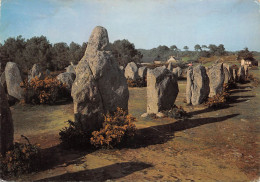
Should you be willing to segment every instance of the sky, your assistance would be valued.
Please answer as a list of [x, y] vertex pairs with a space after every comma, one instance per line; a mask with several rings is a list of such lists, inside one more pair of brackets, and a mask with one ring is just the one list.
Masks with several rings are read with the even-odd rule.
[[44, 35], [51, 43], [64, 42], [69, 43], [73, 41], [80, 44], [87, 42], [90, 35], [95, 26], [104, 26], [108, 31], [110, 42], [120, 39], [126, 39], [135, 44], [136, 48], [150, 49], [162, 45], [170, 46], [175, 45], [181, 49], [187, 45], [192, 51], [195, 44], [205, 45], [214, 44], [224, 44], [226, 49], [230, 51], [240, 50], [247, 47], [251, 50], [260, 51], [260, 0], [0, 0], [1, 4], [0, 29], [0, 42], [3, 43], [9, 37], [14, 37], [21, 35], [26, 39], [36, 36]]

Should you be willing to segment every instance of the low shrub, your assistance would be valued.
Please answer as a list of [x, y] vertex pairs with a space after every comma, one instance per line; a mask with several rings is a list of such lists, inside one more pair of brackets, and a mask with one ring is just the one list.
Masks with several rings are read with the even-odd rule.
[[163, 115], [164, 113], [166, 117], [168, 117], [178, 119], [188, 118], [189, 116], [189, 115], [181, 106], [179, 107], [175, 105], [172, 109], [166, 111], [162, 111]]
[[218, 108], [222, 108], [228, 106], [228, 102], [230, 99], [230, 95], [229, 90], [235, 85], [231, 84], [225, 84], [224, 83], [222, 92], [212, 97], [208, 98], [208, 100], [203, 104], [209, 108], [217, 109]]
[[113, 115], [109, 114], [107, 114], [104, 118], [103, 128], [99, 131], [95, 131], [91, 134], [93, 135], [90, 140], [92, 145], [93, 145], [97, 148], [112, 148], [119, 145], [123, 143], [127, 143], [135, 134], [136, 130], [136, 127], [134, 123], [135, 119], [135, 118], [130, 115], [129, 116], [126, 112], [119, 108], [117, 108], [117, 110]]
[[74, 122], [70, 120], [67, 120], [69, 121], [65, 121], [69, 124], [69, 126], [62, 129], [59, 133], [62, 146], [66, 148], [76, 148], [81, 149], [85, 148], [90, 145], [90, 140], [91, 134], [85, 132], [82, 128], [83, 128], [79, 122]]
[[131, 87], [146, 87], [147, 85], [147, 84], [146, 80], [141, 79], [143, 78], [138, 78], [137, 80], [133, 80], [128, 78], [127, 81], [128, 86]]
[[27, 173], [33, 172], [38, 170], [41, 164], [41, 154], [39, 146], [30, 144], [30, 143], [27, 137], [21, 136], [23, 137], [27, 140], [28, 144], [22, 143], [15, 143], [12, 150], [9, 151], [3, 156], [0, 155], [0, 174], [2, 178], [9, 176], [15, 176]]
[[53, 104], [58, 100], [65, 97], [69, 97], [69, 93], [66, 89], [66, 85], [62, 83], [55, 78], [51, 77], [46, 77], [42, 80], [37, 77], [34, 77], [29, 83], [27, 79], [25, 80], [21, 83], [21, 87], [24, 88], [24, 101], [25, 103], [36, 104]]

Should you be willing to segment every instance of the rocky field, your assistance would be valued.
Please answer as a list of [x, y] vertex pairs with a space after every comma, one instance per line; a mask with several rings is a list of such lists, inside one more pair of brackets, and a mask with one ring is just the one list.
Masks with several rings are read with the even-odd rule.
[[[260, 114], [259, 110], [260, 92], [260, 87], [253, 87], [251, 83], [243, 84], [239, 84], [239, 87], [231, 92], [232, 103], [228, 107], [218, 110], [209, 110], [204, 105], [196, 106], [187, 106], [183, 101], [185, 97], [185, 93], [186, 81], [179, 81], [179, 93], [175, 104], [181, 106], [193, 116], [191, 118], [180, 120], [165, 118], [161, 119], [143, 118], [139, 116], [146, 112], [146, 88], [130, 88], [129, 113], [137, 118], [136, 124], [138, 129], [135, 141], [124, 148], [108, 150], [89, 150], [85, 151], [67, 150], [61, 148], [59, 144], [59, 130], [67, 124], [63, 122], [69, 119], [73, 119], [73, 102], [62, 102], [53, 106], [22, 106], [18, 105], [11, 107], [14, 122], [15, 136], [15, 141], [21, 141], [20, 134], [26, 135], [32, 143], [39, 143], [42, 149], [42, 153], [44, 157], [44, 164], [40, 172], [22, 176], [14, 179], [20, 181], [28, 180], [53, 181], [60, 180], [103, 181], [107, 180], [126, 181], [243, 181], [250, 181], [258, 179], [259, 167], [259, 126]], [[260, 79], [259, 70], [251, 71]]]

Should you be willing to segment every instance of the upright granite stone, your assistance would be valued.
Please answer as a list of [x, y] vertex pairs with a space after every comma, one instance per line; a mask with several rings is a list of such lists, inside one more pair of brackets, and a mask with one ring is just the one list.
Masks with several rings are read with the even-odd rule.
[[157, 113], [164, 110], [168, 110], [172, 108], [177, 97], [179, 91], [178, 87], [177, 78], [173, 75], [171, 71], [170, 71], [164, 67], [158, 67], [152, 70], [148, 70], [147, 77], [147, 113], [149, 114], [153, 113]]
[[236, 83], [238, 80], [237, 69], [236, 71], [235, 67], [232, 71], [233, 71], [233, 79]]
[[173, 74], [174, 74], [179, 78], [181, 78], [182, 73], [182, 69], [179, 67], [177, 67], [172, 70]]
[[37, 77], [42, 80], [43, 78], [44, 80], [44, 74], [42, 72], [41, 68], [39, 64], [34, 64], [31, 70], [30, 71], [29, 75], [28, 76], [28, 80], [30, 83], [31, 79], [32, 79], [36, 77]]
[[66, 72], [75, 74], [76, 76], [76, 73], [73, 65], [68, 65], [70, 66], [66, 67]]
[[189, 68], [187, 72], [187, 79], [186, 92], [186, 96], [187, 104], [198, 105], [200, 104], [208, 97], [210, 89], [209, 86], [209, 79], [207, 75], [205, 67], [201, 65], [199, 65], [194, 68], [190, 67]]
[[66, 72], [64, 73], [62, 73], [57, 76], [57, 80], [58, 80], [62, 83], [66, 85], [66, 87], [70, 92], [71, 90], [71, 88], [76, 76], [74, 73]]
[[128, 63], [125, 69], [125, 77], [128, 79], [137, 80], [138, 78], [138, 69], [137, 65], [133, 62], [129, 62], [131, 63]]
[[244, 66], [240, 66], [238, 72], [238, 78], [240, 82], [245, 82], [246, 79]]
[[228, 83], [232, 81], [233, 79], [233, 75], [231, 71], [231, 69], [229, 65], [229, 64], [224, 63], [223, 65], [225, 78], [224, 81], [224, 83]]
[[244, 65], [245, 74], [245, 78], [247, 78], [249, 74], [249, 69], [247, 65]]
[[0, 83], [0, 151], [2, 155], [6, 155], [5, 154], [13, 145], [14, 133], [13, 122], [11, 113], [8, 102], [7, 97], [7, 96], [2, 85]]
[[209, 97], [213, 97], [213, 96], [218, 94], [222, 92], [223, 88], [224, 78], [225, 78], [224, 74], [223, 63], [217, 63], [219, 64], [215, 64], [210, 68], [208, 76], [209, 76], [209, 80], [210, 92]]
[[110, 113], [116, 111], [117, 107], [119, 107], [127, 111], [128, 109], [128, 105], [129, 93], [127, 84], [126, 79], [124, 76], [112, 54], [107, 47], [109, 43], [108, 35], [106, 29], [98, 26], [93, 31], [88, 42], [85, 54], [77, 66], [76, 71], [76, 78], [72, 86], [72, 90], [71, 94], [73, 98], [74, 106], [75, 121], [82, 123], [83, 129], [89, 132], [97, 130], [101, 127], [103, 120], [103, 115], [108, 112]]
[[7, 87], [8, 94], [18, 99], [19, 100], [23, 99], [23, 90], [20, 86], [21, 81], [22, 83], [22, 79], [20, 73], [20, 72], [16, 63], [10, 62], [9, 61], [6, 65], [5, 70], [5, 75]]
[[138, 70], [138, 74], [139, 78], [141, 78], [143, 81], [147, 76], [147, 67], [143, 66], [144, 67], [140, 67]]
[[171, 71], [172, 73], [174, 66], [173, 68], [173, 63], [171, 61], [168, 65], [167, 69]]

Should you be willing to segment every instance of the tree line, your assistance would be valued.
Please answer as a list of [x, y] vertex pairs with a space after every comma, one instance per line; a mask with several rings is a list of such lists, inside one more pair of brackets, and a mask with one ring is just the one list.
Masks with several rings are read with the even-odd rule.
[[[10, 61], [17, 63], [21, 70], [25, 72], [32, 68], [33, 64], [37, 63], [40, 64], [43, 69], [48, 69], [52, 71], [62, 70], [66, 67], [72, 62], [73, 64], [77, 64], [83, 56], [87, 46], [87, 41], [80, 45], [72, 41], [69, 45], [66, 42], [62, 42], [51, 44], [45, 36], [33, 37], [29, 39], [25, 40], [22, 36], [19, 36], [15, 38], [9, 38], [5, 40], [4, 45], [0, 44], [0, 53], [1, 69], [3, 70], [6, 63]], [[129, 61], [140, 62], [142, 55], [137, 49], [136, 51], [134, 44], [129, 42], [128, 40], [118, 40], [109, 45], [114, 56], [120, 65], [126, 66]]]
[[169, 47], [164, 45], [162, 47], [161, 45], [156, 48], [155, 48], [148, 50], [140, 49], [139, 51], [142, 53], [144, 57], [151, 57], [164, 61], [168, 59], [170, 57], [168, 56], [183, 57], [185, 56], [189, 57], [193, 57], [194, 60], [196, 60], [200, 57], [220, 56], [226, 55], [227, 53], [223, 44], [217, 45], [219, 46], [212, 44], [208, 45], [201, 45], [197, 44], [194, 46], [194, 50], [189, 50], [189, 48], [190, 47], [186, 46], [183, 47], [184, 51], [183, 51], [175, 45], [173, 45]]

